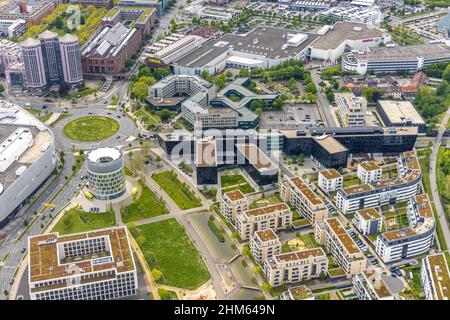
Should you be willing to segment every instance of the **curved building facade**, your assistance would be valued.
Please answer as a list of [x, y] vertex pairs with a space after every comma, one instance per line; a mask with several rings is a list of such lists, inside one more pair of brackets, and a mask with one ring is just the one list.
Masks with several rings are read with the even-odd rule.
[[21, 209], [24, 203], [49, 177], [55, 169], [57, 164], [54, 139], [53, 135], [47, 127], [25, 110], [14, 104], [0, 100], [0, 227], [6, 225], [11, 218]]
[[101, 200], [109, 200], [116, 199], [126, 192], [123, 155], [121, 151], [115, 148], [99, 148], [88, 153], [87, 158], [87, 168], [89, 185], [89, 189], [95, 198]]
[[69, 86], [74, 87], [81, 85], [83, 81], [83, 77], [81, 61], [81, 56], [79, 43], [78, 38], [70, 34], [66, 34], [66, 35], [59, 39], [59, 44], [61, 56], [61, 60], [64, 82], [68, 84]]

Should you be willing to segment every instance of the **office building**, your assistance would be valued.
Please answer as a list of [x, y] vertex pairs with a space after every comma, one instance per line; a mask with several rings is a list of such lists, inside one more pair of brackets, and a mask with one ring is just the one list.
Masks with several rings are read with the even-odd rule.
[[142, 42], [142, 38], [141, 34], [136, 28], [128, 27], [119, 22], [112, 26], [106, 25], [88, 42], [83, 47], [81, 51], [83, 72], [85, 73], [118, 75], [124, 71], [126, 61], [132, 57], [139, 49]]
[[319, 172], [318, 181], [318, 185], [320, 189], [327, 193], [335, 192], [343, 187], [343, 176], [335, 169], [327, 169]]
[[370, 161], [364, 161], [358, 164], [357, 169], [357, 176], [359, 179], [361, 183], [368, 183], [377, 182], [381, 180], [382, 176], [382, 169], [378, 164], [376, 161], [372, 160]]
[[19, 63], [23, 62], [22, 53], [20, 44], [4, 39], [0, 39], [0, 74], [5, 74], [5, 71], [8, 66], [13, 63]]
[[335, 98], [336, 104], [338, 108], [338, 113], [342, 126], [347, 127], [364, 126], [364, 118], [367, 108], [367, 100], [363, 97], [357, 97], [352, 93], [347, 92], [345, 93], [339, 93], [335, 94]]
[[325, 206], [324, 203], [316, 193], [299, 177], [290, 178], [286, 177], [280, 185], [280, 195], [283, 200], [290, 203], [300, 214], [313, 224], [328, 217], [328, 211]]
[[122, 152], [115, 148], [106, 147], [90, 151], [87, 155], [87, 175], [89, 183], [88, 187], [93, 196], [97, 199], [102, 200], [110, 200], [115, 199], [124, 194], [126, 190], [124, 168], [124, 161]]
[[333, 7], [319, 13], [320, 17], [327, 17], [333, 21], [350, 21], [357, 22], [374, 25], [378, 25], [382, 21], [383, 15], [378, 6], [367, 6], [363, 7], [361, 6], [353, 5], [354, 3], [352, 1], [352, 5], [341, 5]]
[[20, 37], [25, 33], [26, 27], [26, 21], [22, 19], [0, 19], [0, 36], [10, 37]]
[[377, 253], [384, 262], [388, 263], [410, 258], [427, 253], [433, 247], [435, 226], [431, 204], [426, 194], [420, 194], [409, 200], [407, 208], [409, 227], [385, 232], [377, 237], [375, 248]]
[[362, 50], [345, 54], [342, 59], [342, 69], [348, 72], [356, 72], [363, 75], [370, 71], [374, 73], [416, 73], [417, 71], [425, 69], [433, 63], [444, 62], [450, 61], [450, 47], [442, 43], [429, 43], [419, 45], [387, 47], [372, 48], [366, 51]]
[[50, 14], [54, 9], [58, 3], [57, 1], [47, 0], [12, 0], [3, 5], [0, 9], [0, 20], [14, 20], [18, 21], [23, 20], [26, 22], [26, 26], [28, 27], [32, 25], [39, 25], [44, 17]]
[[391, 36], [385, 31], [374, 26], [364, 23], [356, 22], [342, 21], [335, 24], [324, 29], [324, 34], [317, 39], [317, 40], [310, 44], [310, 55], [311, 59], [326, 60], [324, 62], [333, 63], [344, 53], [346, 48], [357, 51], [366, 50], [369, 48], [378, 47], [382, 43], [387, 43], [391, 41]]
[[420, 189], [421, 177], [420, 165], [414, 152], [405, 152], [398, 157], [397, 166], [398, 177], [393, 179], [388, 179], [375, 182], [356, 185], [344, 188], [337, 191], [336, 200], [337, 207], [344, 213], [350, 213], [365, 208], [376, 207], [388, 204], [394, 204], [398, 202], [406, 201], [418, 194]]
[[54, 138], [52, 132], [43, 124], [28, 112], [16, 105], [5, 101], [0, 100], [0, 204], [0, 227], [6, 225], [10, 219], [14, 217], [17, 213], [36, 191], [50, 176], [56, 167], [57, 163]]
[[222, 196], [220, 202], [220, 209], [221, 213], [227, 220], [229, 222], [234, 226], [236, 222], [236, 215], [240, 214], [249, 209], [249, 201], [247, 197], [239, 190], [235, 190], [233, 191], [225, 192]]
[[243, 213], [236, 216], [236, 227], [238, 234], [243, 241], [248, 240], [256, 231], [268, 229], [273, 229], [274, 231], [286, 229], [292, 221], [292, 213], [286, 203], [279, 203], [245, 211]]
[[57, 233], [51, 233], [29, 237], [28, 242], [28, 248], [29, 256], [28, 263], [30, 300], [101, 300], [116, 299], [136, 295], [138, 285], [136, 268], [127, 232], [125, 227], [119, 227], [83, 233], [61, 236]]
[[111, 8], [113, 5], [113, 0], [70, 0], [68, 1], [72, 4], [79, 4], [85, 7], [92, 5], [93, 6], [97, 8]]
[[354, 275], [366, 269], [367, 262], [364, 255], [342, 225], [338, 218], [329, 218], [324, 220], [320, 221], [315, 224], [315, 239], [317, 243], [324, 246], [326, 251], [331, 254], [334, 260], [337, 264], [344, 272], [347, 278], [350, 278]]
[[250, 239], [250, 250], [253, 257], [257, 263], [262, 265], [265, 260], [279, 254], [281, 249], [281, 243], [278, 237], [272, 229], [266, 229], [262, 230], [256, 231]]
[[428, 255], [422, 260], [421, 273], [420, 272], [421, 281], [426, 300], [450, 300], [450, 274], [448, 264], [446, 257], [444, 253], [437, 253], [439, 254]]
[[353, 278], [353, 287], [358, 300], [395, 300], [393, 295], [383, 278], [381, 276], [382, 271], [379, 269], [372, 268], [356, 274]]
[[381, 232], [382, 228], [383, 218], [378, 211], [374, 208], [367, 208], [369, 209], [364, 209], [356, 211], [353, 219], [353, 223], [358, 230], [364, 235], [368, 235], [377, 234]]
[[398, 127], [405, 126], [414, 126], [418, 128], [418, 132], [421, 133], [425, 132], [426, 124], [413, 105], [410, 101], [402, 101], [382, 100], [377, 101], [377, 112], [380, 116], [381, 119], [386, 126], [394, 126]]
[[278, 286], [284, 284], [293, 283], [318, 278], [321, 274], [326, 275], [328, 271], [328, 259], [322, 248], [315, 248], [279, 254], [267, 259], [264, 263], [263, 271], [267, 281], [272, 286]]
[[25, 71], [25, 87], [31, 92], [36, 93], [40, 93], [52, 86], [65, 84], [72, 88], [77, 88], [82, 86], [83, 82], [83, 76], [81, 68], [81, 58], [79, 45], [77, 37], [67, 34], [60, 38], [56, 33], [46, 30], [38, 36], [38, 40], [30, 38], [21, 43], [22, 52]]
[[168, 0], [120, 0], [119, 4], [117, 4], [121, 7], [136, 7], [153, 8], [155, 9], [158, 16], [162, 16], [166, 10], [168, 6]]

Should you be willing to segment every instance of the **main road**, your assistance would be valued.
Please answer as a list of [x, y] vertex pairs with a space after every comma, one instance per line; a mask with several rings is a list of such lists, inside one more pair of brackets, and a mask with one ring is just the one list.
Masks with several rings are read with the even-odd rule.
[[430, 156], [430, 167], [429, 171], [431, 190], [435, 206], [441, 226], [445, 241], [447, 245], [450, 245], [450, 231], [449, 229], [446, 215], [440, 200], [440, 197], [437, 188], [436, 168], [437, 162], [438, 151], [442, 141], [443, 135], [446, 129], [446, 125], [450, 118], [450, 107], [446, 113], [440, 125], [437, 138], [433, 146], [432, 152]]

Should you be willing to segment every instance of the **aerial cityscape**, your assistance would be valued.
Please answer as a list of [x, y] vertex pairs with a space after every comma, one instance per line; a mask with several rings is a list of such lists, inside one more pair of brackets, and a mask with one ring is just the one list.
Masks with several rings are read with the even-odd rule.
[[261, 301], [294, 300], [450, 300], [450, 53], [450, 0], [37, 0], [0, 0], [0, 300], [257, 300]]

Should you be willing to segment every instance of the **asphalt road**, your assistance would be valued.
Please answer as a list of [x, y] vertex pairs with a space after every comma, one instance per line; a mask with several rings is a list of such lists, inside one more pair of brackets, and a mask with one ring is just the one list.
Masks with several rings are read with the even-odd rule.
[[317, 69], [313, 69], [312, 71], [311, 69], [311, 78], [314, 83], [318, 89], [316, 96], [317, 96], [317, 101], [316, 101], [320, 112], [322, 116], [324, 124], [327, 127], [336, 127], [336, 124], [334, 119], [332, 115], [332, 111], [329, 106], [331, 105], [325, 95], [321, 92], [320, 93], [320, 88], [319, 84], [321, 81], [319, 72]]

